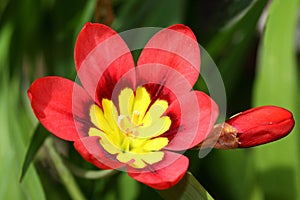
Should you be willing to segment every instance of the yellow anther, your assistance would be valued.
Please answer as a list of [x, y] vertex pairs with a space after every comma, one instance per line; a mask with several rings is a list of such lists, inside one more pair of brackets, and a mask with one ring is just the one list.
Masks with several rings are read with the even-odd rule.
[[139, 124], [138, 125], [140, 114], [140, 112], [136, 110], [134, 110], [132, 116], [133, 114], [132, 118], [132, 122], [136, 125], [138, 126]]

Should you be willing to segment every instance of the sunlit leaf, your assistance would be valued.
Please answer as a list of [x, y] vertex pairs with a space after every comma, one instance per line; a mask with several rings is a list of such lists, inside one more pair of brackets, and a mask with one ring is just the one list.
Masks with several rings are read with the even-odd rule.
[[[245, 102], [240, 100], [245, 89], [245, 77], [241, 75], [245, 69], [245, 59], [249, 59], [249, 49], [253, 48], [253, 44], [257, 31], [257, 23], [266, 5], [267, 1], [265, 0], [254, 0], [246, 9], [228, 23], [211, 41], [206, 49], [215, 60], [221, 73], [225, 84], [227, 99], [227, 105], [229, 109], [236, 106], [237, 102], [232, 102], [232, 99], [245, 106]], [[200, 176], [207, 181], [216, 193], [225, 199], [246, 199], [245, 194], [252, 190], [253, 184], [253, 168], [252, 163], [251, 150], [241, 150], [225, 151], [213, 150], [206, 158], [199, 160], [200, 164], [197, 166], [192, 168], [194, 175]], [[203, 58], [202, 64], [207, 64]], [[206, 67], [202, 66], [202, 70]], [[192, 161], [190, 165], [194, 165]], [[243, 84], [238, 84], [240, 82]], [[226, 113], [228, 118], [228, 113]]]
[[298, 92], [295, 39], [298, 15], [299, 0], [291, 0], [287, 1], [273, 1], [269, 10], [263, 39], [260, 45], [258, 65], [257, 73], [254, 90], [254, 106], [272, 104], [284, 107], [290, 110], [294, 113], [296, 121], [296, 127], [290, 135], [280, 141], [259, 147], [254, 149], [255, 157], [255, 161], [257, 172], [257, 183], [266, 199], [300, 199], [300, 171], [299, 148], [299, 132], [297, 128], [299, 121], [298, 109], [299, 105]]
[[0, 124], [1, 128], [0, 143], [0, 161], [1, 165], [0, 170], [0, 199], [35, 199], [40, 200], [45, 199], [45, 196], [37, 174], [33, 167], [29, 167], [28, 174], [28, 178], [24, 179], [23, 183], [19, 183], [19, 174], [21, 170], [21, 165], [23, 153], [25, 152], [25, 141], [27, 141], [29, 135], [25, 133], [28, 131], [28, 121], [24, 120], [25, 115], [23, 104], [19, 102], [20, 88], [20, 81], [17, 77], [17, 75], [10, 77], [9, 69], [10, 71], [9, 55], [12, 35], [14, 28], [12, 24], [8, 23], [3, 26], [0, 32], [0, 55], [1, 59], [0, 64]]

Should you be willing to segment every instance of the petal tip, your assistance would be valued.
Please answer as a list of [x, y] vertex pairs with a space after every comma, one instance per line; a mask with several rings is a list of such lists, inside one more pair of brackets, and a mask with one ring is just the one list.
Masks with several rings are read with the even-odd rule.
[[192, 30], [191, 29], [191, 28], [183, 24], [175, 24], [167, 28], [168, 29], [183, 33], [184, 34], [192, 38], [192, 39], [196, 39], [196, 37]]

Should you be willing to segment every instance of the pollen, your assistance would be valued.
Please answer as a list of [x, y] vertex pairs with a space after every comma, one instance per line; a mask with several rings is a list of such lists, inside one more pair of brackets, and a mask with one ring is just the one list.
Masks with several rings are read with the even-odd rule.
[[163, 148], [168, 145], [169, 141], [167, 137], [161, 137], [162, 134], [169, 130], [171, 123], [171, 119], [164, 114], [168, 107], [168, 101], [158, 99], [154, 102], [151, 102], [151, 98], [145, 87], [138, 87], [135, 92], [131, 88], [126, 88], [121, 91], [118, 97], [118, 105], [116, 106], [111, 100], [105, 99], [102, 100], [102, 110], [98, 105], [93, 104], [90, 109], [90, 118], [95, 127], [89, 128], [89, 136], [99, 136], [100, 138], [99, 142], [107, 153], [114, 155], [119, 162], [123, 162], [135, 168], [143, 168], [158, 162], [162, 160], [164, 156]]

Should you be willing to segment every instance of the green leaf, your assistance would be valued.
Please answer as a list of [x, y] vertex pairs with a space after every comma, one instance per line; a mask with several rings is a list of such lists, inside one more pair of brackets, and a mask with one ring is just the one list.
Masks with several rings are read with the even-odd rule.
[[[257, 32], [257, 24], [262, 12], [265, 7], [267, 0], [255, 0], [243, 11], [238, 15], [230, 22], [219, 32], [209, 44], [206, 49], [212, 57], [217, 64], [219, 68], [223, 78], [225, 84], [228, 97], [235, 96], [237, 91], [235, 87], [240, 79], [240, 74], [244, 71], [245, 60], [249, 55], [249, 49], [253, 48], [255, 43], [255, 39]], [[245, 79], [241, 81], [245, 84]], [[241, 89], [239, 92], [243, 92]]]
[[85, 23], [91, 20], [92, 16], [93, 16], [94, 10], [96, 6], [96, 0], [89, 0], [91, 1], [87, 1], [85, 6], [84, 6], [81, 14], [80, 17], [72, 22], [72, 25], [75, 24], [76, 30], [74, 36], [74, 43], [77, 36], [78, 34], [82, 28]]
[[[247, 83], [248, 73], [244, 77], [245, 65], [245, 60], [249, 58], [249, 54], [254, 46], [257, 33], [257, 23], [267, 3], [267, 0], [255, 0], [221, 30], [211, 41], [206, 49], [214, 59], [220, 70], [225, 85], [229, 112], [232, 112], [236, 109], [241, 112], [241, 104], [245, 107], [249, 101], [247, 97], [250, 96], [251, 90], [247, 91]], [[248, 199], [244, 196], [252, 190], [253, 182], [253, 162], [251, 149], [241, 149], [229, 151], [214, 150], [203, 160], [199, 161], [198, 165], [194, 167], [190, 167], [195, 176], [200, 177], [220, 196], [225, 199]], [[208, 62], [204, 58], [206, 57], [201, 57], [202, 67], [201, 75], [202, 75]], [[220, 102], [217, 101], [221, 111], [223, 111]], [[190, 166], [193, 166], [195, 162], [194, 159]], [[219, 87], [212, 91], [221, 90]], [[198, 82], [198, 87], [201, 86], [201, 82]], [[201, 49], [202, 56], [204, 51]], [[244, 99], [246, 99], [246, 104]]]
[[160, 195], [166, 200], [211, 200], [213, 199], [210, 195], [190, 172], [187, 172], [186, 174], [178, 184], [170, 188], [170, 189], [159, 191]]
[[20, 80], [16, 74], [10, 76], [10, 53], [12, 42], [12, 37], [15, 29], [12, 23], [4, 23], [0, 30], [0, 58], [1, 56], [0, 65], [0, 125], [1, 129], [0, 140], [0, 161], [1, 165], [0, 170], [0, 199], [34, 199], [42, 200], [46, 198], [38, 176], [33, 166], [29, 167], [27, 176], [22, 183], [18, 183], [19, 177], [19, 172], [21, 171], [22, 157], [25, 151], [26, 141], [28, 141], [30, 136], [30, 129], [29, 131], [30, 124], [28, 121], [23, 102], [20, 102]]
[[[145, 26], [147, 27], [151, 26], [158, 27], [166, 27], [173, 24], [178, 23], [182, 23], [184, 16], [184, 10], [186, 1], [180, 0], [166, 0], [162, 1], [156, 0], [148, 0], [142, 1], [134, 0], [130, 0], [123, 3], [122, 9], [117, 13], [120, 13], [116, 16], [112, 25], [113, 28], [119, 31], [127, 30], [131, 28], [141, 27]], [[172, 5], [172, 9], [170, 9], [170, 5]]]
[[259, 48], [259, 56], [257, 74], [255, 81], [253, 105], [256, 106], [270, 104], [285, 107], [295, 114], [296, 126], [293, 132], [285, 138], [279, 141], [259, 147], [254, 149], [255, 161], [257, 176], [257, 182], [263, 195], [267, 199], [300, 199], [300, 171], [299, 148], [299, 130], [296, 129], [299, 122], [299, 108], [297, 73], [295, 39], [298, 16], [299, 0], [289, 0], [287, 1], [273, 1], [271, 5], [268, 14], [265, 30], [262, 41]]
[[30, 142], [30, 144], [27, 150], [25, 158], [23, 163], [22, 170], [20, 178], [20, 182], [21, 182], [26, 173], [28, 168], [30, 164], [33, 160], [36, 154], [44, 142], [47, 136], [48, 136], [47, 131], [43, 126], [39, 123], [36, 129], [35, 130]]

